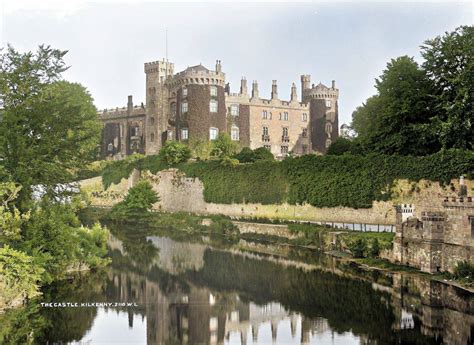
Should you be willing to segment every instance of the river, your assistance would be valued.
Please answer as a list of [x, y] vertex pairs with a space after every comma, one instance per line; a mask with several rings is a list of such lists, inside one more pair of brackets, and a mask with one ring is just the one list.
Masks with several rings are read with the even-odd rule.
[[[471, 344], [473, 339], [474, 319], [472, 294], [452, 286], [431, 281], [422, 275], [392, 274], [361, 270], [350, 264], [312, 250], [237, 240], [229, 241], [222, 238], [129, 226], [109, 226], [112, 234], [109, 241], [110, 266], [102, 271], [80, 275], [73, 279], [60, 282], [45, 290], [41, 299], [32, 303], [35, 311], [27, 318], [36, 329], [32, 336], [36, 343], [127, 344], [411, 344]], [[67, 307], [48, 303], [70, 303]], [[40, 315], [36, 320], [31, 315]]]

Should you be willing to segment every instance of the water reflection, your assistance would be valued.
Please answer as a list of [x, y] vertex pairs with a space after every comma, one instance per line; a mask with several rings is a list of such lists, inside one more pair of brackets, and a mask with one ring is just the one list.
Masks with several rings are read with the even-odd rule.
[[[114, 229], [109, 245], [112, 264], [103, 273], [90, 275], [86, 278], [62, 283], [45, 292], [44, 300], [51, 301], [135, 302], [137, 307], [66, 309], [44, 309], [40, 311], [46, 325], [35, 335], [38, 343], [70, 342], [79, 341], [84, 343], [171, 344], [402, 344], [472, 344], [474, 321], [472, 295], [451, 286], [433, 282], [419, 276], [391, 275], [364, 272], [324, 255], [310, 251], [242, 242], [232, 243], [199, 236], [184, 236], [167, 232], [151, 234], [145, 229]], [[261, 248], [266, 254], [255, 254]]]

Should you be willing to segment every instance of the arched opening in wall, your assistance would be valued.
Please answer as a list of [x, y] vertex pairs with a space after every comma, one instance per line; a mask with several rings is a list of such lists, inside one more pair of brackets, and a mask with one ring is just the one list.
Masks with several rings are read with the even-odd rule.
[[240, 137], [239, 139], [239, 128], [236, 126], [232, 126], [231, 131], [231, 139], [234, 141], [239, 141]]
[[329, 146], [331, 145], [331, 139], [327, 139], [325, 145], [326, 149], [330, 147]]
[[175, 119], [176, 115], [176, 103], [174, 102], [173, 101], [170, 105], [170, 117], [173, 119]]
[[329, 136], [331, 135], [332, 131], [332, 124], [330, 123], [326, 123], [325, 127], [325, 131], [328, 135]]

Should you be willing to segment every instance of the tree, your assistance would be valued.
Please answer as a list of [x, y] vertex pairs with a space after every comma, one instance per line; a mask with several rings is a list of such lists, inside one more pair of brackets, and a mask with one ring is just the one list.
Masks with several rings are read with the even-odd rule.
[[230, 138], [230, 136], [226, 133], [220, 133], [216, 140], [212, 141], [211, 155], [218, 158], [222, 159], [225, 157], [230, 157], [237, 153], [238, 148], [238, 144]]
[[191, 151], [186, 145], [176, 141], [167, 141], [159, 153], [161, 159], [165, 162], [169, 164], [176, 164], [188, 161], [191, 156]]
[[73, 171], [79, 170], [96, 157], [100, 139], [101, 127], [92, 98], [85, 88], [79, 84], [61, 80], [61, 73], [67, 69], [63, 60], [66, 51], [62, 51], [41, 45], [36, 52], [19, 53], [9, 45], [7, 49], [0, 57], [0, 95], [3, 106], [0, 123], [0, 164], [8, 177], [22, 186], [19, 198], [20, 203], [30, 199], [32, 185], [42, 185], [49, 195], [57, 192], [55, 188], [58, 184], [70, 182], [73, 178]]
[[376, 258], [379, 256], [380, 252], [380, 246], [379, 242], [377, 238], [374, 238], [372, 241], [370, 251], [370, 256], [374, 258]]
[[123, 201], [114, 206], [113, 210], [113, 214], [120, 216], [118, 217], [129, 215], [129, 214], [144, 213], [148, 212], [152, 208], [154, 203], [158, 202], [160, 200], [157, 194], [153, 189], [150, 183], [145, 180], [140, 180], [136, 185], [129, 189], [128, 193], [125, 197]]
[[346, 138], [340, 137], [333, 142], [332, 142], [327, 151], [328, 156], [329, 155], [341, 155], [345, 153], [355, 153], [356, 149], [355, 147], [356, 145], [354, 142]]
[[359, 141], [371, 151], [390, 154], [417, 155], [424, 155], [436, 152], [440, 149], [436, 134], [432, 130], [431, 121], [432, 113], [430, 108], [431, 100], [431, 83], [426, 74], [411, 57], [403, 56], [390, 61], [380, 77], [376, 81], [377, 95], [368, 99], [367, 103], [357, 109], [353, 115], [353, 127], [359, 134]]
[[367, 249], [367, 243], [365, 239], [363, 238], [358, 238], [350, 245], [350, 249], [352, 253], [355, 258], [363, 258], [365, 257], [365, 253]]
[[421, 48], [421, 53], [425, 61], [423, 67], [434, 86], [433, 99], [434, 106], [433, 110], [436, 117], [433, 118], [433, 124], [439, 137], [441, 144], [444, 148], [457, 148], [473, 150], [474, 146], [474, 112], [473, 108], [474, 100], [474, 26], [462, 26], [451, 32], [447, 33], [443, 36], [438, 36], [433, 39], [425, 41]]
[[253, 162], [259, 160], [269, 160], [273, 161], [274, 157], [272, 153], [267, 149], [263, 147], [258, 148], [254, 150], [253, 150], [248, 147], [244, 147], [239, 153], [234, 156], [240, 163], [246, 163]]

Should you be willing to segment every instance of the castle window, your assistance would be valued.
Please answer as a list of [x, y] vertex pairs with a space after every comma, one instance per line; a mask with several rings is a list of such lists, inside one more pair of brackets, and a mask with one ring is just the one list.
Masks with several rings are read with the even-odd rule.
[[326, 142], [325, 147], [328, 148], [329, 148], [329, 147], [331, 144], [331, 139], [327, 139]]
[[469, 216], [470, 225], [471, 229], [471, 238], [474, 238], [474, 216]]
[[218, 102], [215, 100], [211, 100], [210, 103], [210, 112], [214, 112], [214, 113], [218, 111]]
[[187, 97], [188, 93], [188, 89], [185, 87], [183, 87], [182, 92], [182, 97]]
[[184, 102], [182, 102], [181, 105], [181, 113], [184, 114], [188, 112], [188, 102], [186, 101]]
[[271, 145], [264, 145], [263, 147], [271, 152]]
[[288, 121], [288, 112], [282, 112], [284, 113], [280, 113], [280, 120]]
[[282, 131], [282, 135], [286, 137], [288, 136], [288, 127], [283, 127]]
[[330, 135], [331, 135], [332, 131], [332, 124], [330, 123], [326, 123], [325, 129], [327, 134]]
[[170, 108], [171, 117], [174, 118], [176, 117], [176, 103], [172, 102], [174, 103], [171, 103]]
[[263, 110], [262, 113], [262, 119], [267, 119], [268, 118], [268, 114], [266, 110]]
[[263, 128], [263, 133], [262, 133], [264, 136], [268, 136], [269, 135], [268, 128], [267, 126], [263, 126], [262, 130]]
[[324, 101], [326, 102], [326, 106], [327, 108], [331, 108], [332, 104], [332, 102], [333, 101], [329, 100]]
[[303, 128], [302, 131], [302, 137], [305, 138], [307, 137], [308, 132], [307, 128]]
[[281, 146], [281, 153], [284, 154], [288, 154], [288, 146]]
[[231, 115], [234, 116], [238, 116], [239, 114], [239, 105], [237, 104], [232, 104], [231, 107]]
[[210, 95], [213, 96], [217, 96], [217, 87], [215, 86], [211, 86], [210, 89]]
[[172, 130], [168, 130], [167, 133], [167, 140], [173, 140], [174, 138], [174, 134]]
[[134, 136], [139, 136], [139, 128], [137, 127], [131, 127], [130, 131], [130, 135], [133, 137]]
[[302, 120], [303, 122], [307, 122], [308, 119], [306, 118], [308, 118], [307, 113], [302, 113]]
[[238, 141], [240, 140], [239, 135], [239, 128], [235, 126], [234, 125], [231, 129], [231, 139], [234, 141]]
[[189, 132], [188, 128], [183, 128], [181, 131], [181, 140], [188, 140]]
[[153, 134], [152, 132], [150, 135], [150, 142], [154, 142], [155, 136], [154, 132]]
[[210, 140], [216, 140], [218, 136], [218, 128], [212, 127], [211, 127], [209, 131], [209, 134]]
[[108, 152], [112, 152], [114, 147], [112, 143], [109, 143], [107, 149]]

